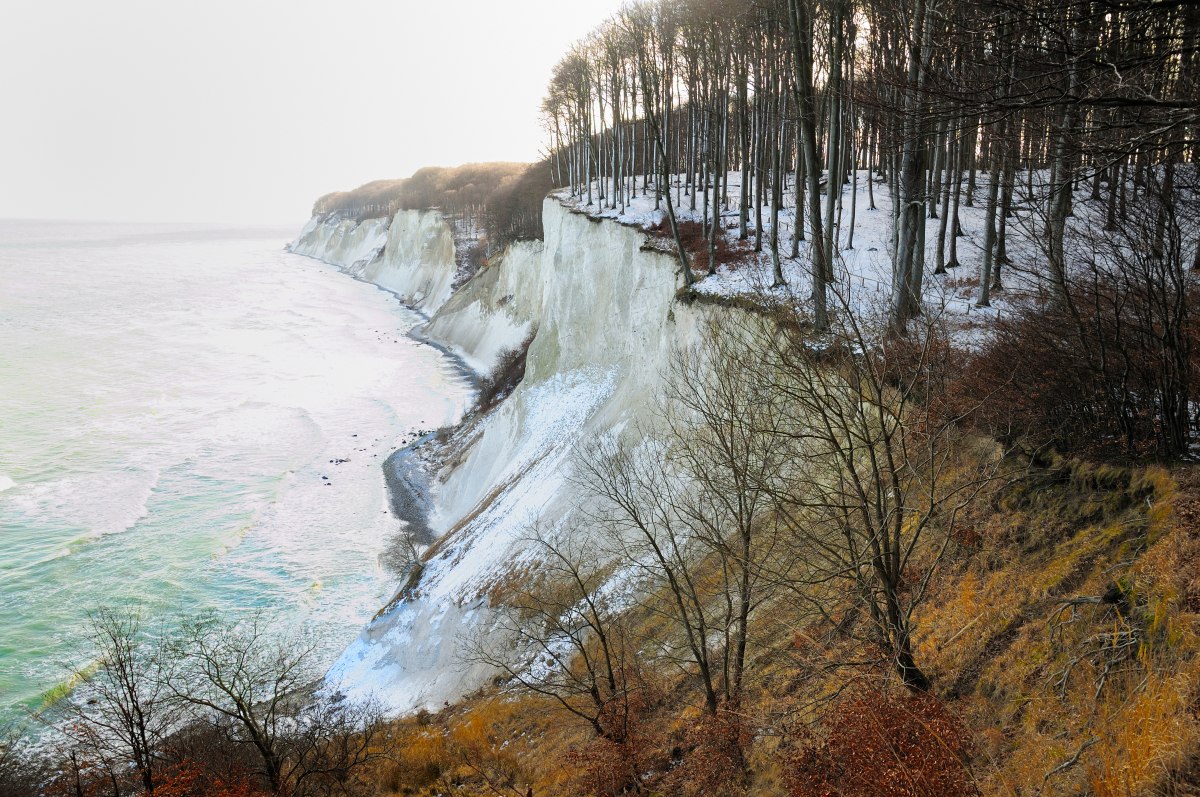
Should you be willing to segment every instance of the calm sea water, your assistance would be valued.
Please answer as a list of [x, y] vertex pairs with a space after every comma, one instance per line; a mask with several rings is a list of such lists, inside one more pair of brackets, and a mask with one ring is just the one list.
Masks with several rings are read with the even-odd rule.
[[389, 596], [395, 584], [377, 558], [400, 523], [389, 514], [380, 462], [416, 429], [442, 426], [460, 414], [468, 391], [445, 356], [404, 336], [418, 319], [389, 295], [316, 261], [281, 251], [292, 230], [227, 230], [196, 227], [0, 221], [0, 721], [14, 718], [84, 663], [77, 641], [88, 611], [100, 606], [140, 605], [148, 616], [173, 617], [211, 608], [233, 617], [260, 609], [284, 627], [303, 623], [320, 633], [330, 660]]

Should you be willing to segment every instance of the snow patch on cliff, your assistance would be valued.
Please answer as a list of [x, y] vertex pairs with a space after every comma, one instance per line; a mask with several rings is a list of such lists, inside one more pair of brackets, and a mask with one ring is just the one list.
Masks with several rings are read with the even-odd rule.
[[422, 582], [422, 593], [433, 597], [459, 600], [472, 595], [509, 571], [533, 524], [555, 496], [561, 492], [569, 468], [567, 460], [594, 410], [613, 392], [615, 372], [596, 369], [583, 369], [555, 376], [531, 389], [525, 397], [518, 437], [512, 443], [503, 468], [495, 478], [496, 486], [508, 486], [484, 507], [461, 531], [452, 531], [442, 542], [451, 546], [427, 563], [427, 577]]
[[[395, 713], [435, 707], [481, 685], [489, 669], [472, 663], [469, 646], [488, 631], [488, 590], [523, 565], [536, 566], [527, 549], [531, 526], [564, 490], [569, 455], [589, 416], [613, 392], [614, 373], [587, 369], [556, 376], [530, 390], [524, 400], [521, 422], [509, 428], [517, 433], [494, 488], [436, 543], [413, 594], [371, 623], [330, 669], [326, 682], [353, 699], [374, 698]], [[497, 421], [502, 425], [511, 424], [512, 418]]]
[[[441, 464], [430, 488], [434, 509], [428, 521], [439, 539], [426, 551], [419, 580], [370, 623], [329, 672], [326, 682], [347, 695], [374, 698], [396, 713], [438, 708], [486, 684], [496, 673], [468, 653], [474, 646], [498, 644], [490, 601], [503, 594], [505, 584], [538, 568], [538, 549], [527, 542], [534, 525], [572, 536], [583, 550], [599, 550], [587, 537], [589, 525], [571, 519], [589, 497], [569, 477], [572, 457], [599, 436], [615, 435], [636, 445], [642, 430], [655, 424], [655, 405], [675, 352], [700, 340], [713, 308], [676, 302], [680, 278], [674, 256], [646, 248], [644, 231], [612, 223], [600, 223], [549, 198], [544, 204], [545, 241], [514, 244], [453, 293], [434, 287], [421, 294], [432, 315], [422, 334], [454, 351], [482, 373], [491, 370], [501, 353], [533, 333], [523, 382], [491, 413], [473, 418], [441, 444], [433, 458]], [[382, 280], [383, 270], [410, 290], [432, 272], [453, 278], [453, 253], [444, 254], [436, 242], [446, 224], [431, 215], [400, 217], [392, 221], [384, 253], [360, 272], [365, 279]], [[310, 234], [335, 233], [336, 229], [320, 224]]]

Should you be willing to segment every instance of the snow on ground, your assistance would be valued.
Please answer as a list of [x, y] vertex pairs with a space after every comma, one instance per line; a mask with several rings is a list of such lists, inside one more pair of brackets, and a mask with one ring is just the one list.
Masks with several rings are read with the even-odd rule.
[[523, 434], [505, 447], [504, 469], [488, 482], [505, 488], [487, 508], [463, 527], [459, 533], [453, 532], [438, 545], [445, 549], [429, 559], [421, 587], [424, 596], [462, 601], [473, 599], [491, 581], [512, 571], [521, 559], [530, 558], [521, 540], [529, 536], [541, 510], [559, 493], [567, 472], [566, 460], [577, 437], [596, 408], [614, 391], [616, 373], [597, 369], [582, 369], [556, 375], [528, 390], [524, 404]]
[[[1008, 220], [1006, 248], [1011, 263], [1002, 264], [1003, 290], [992, 292], [990, 307], [978, 307], [988, 176], [980, 173], [974, 193], [974, 206], [960, 205], [959, 216], [963, 234], [957, 241], [959, 266], [934, 275], [940, 219], [928, 218], [923, 298], [927, 313], [942, 314], [962, 342], [973, 341], [991, 320], [1011, 313], [1023, 302], [1039, 295], [1043, 258], [1039, 243], [1031, 235], [1037, 213], [1019, 188], [1013, 199], [1014, 213]], [[843, 190], [839, 245], [834, 267], [838, 279], [831, 286], [830, 308], [845, 306], [857, 312], [874, 311], [888, 306], [892, 284], [893, 204], [887, 183], [877, 180], [869, 189], [866, 169], [857, 174], [857, 191], [848, 183]], [[724, 297], [745, 296], [793, 300], [805, 307], [812, 291], [808, 241], [800, 241], [798, 258], [789, 258], [795, 226], [795, 208], [790, 205], [781, 210], [779, 246], [786, 286], [773, 289], [773, 271], [769, 243], [770, 208], [762, 209], [764, 226], [762, 252], [753, 252], [755, 211], [750, 207], [748, 241], [738, 241], [741, 173], [729, 174], [728, 199], [720, 214], [728, 246], [746, 253], [743, 259], [719, 266], [715, 275], [706, 275], [707, 258], [691, 264], [700, 281], [693, 287], [698, 293]], [[622, 209], [599, 204], [597, 187], [593, 185], [593, 202], [589, 205], [586, 197], [572, 197], [564, 190], [555, 194], [562, 203], [597, 218], [608, 218], [655, 233], [665, 251], [675, 250], [665, 229], [665, 201], [656, 210], [654, 195], [640, 193]], [[676, 191], [678, 220], [702, 222], [704, 214], [702, 197], [698, 196], [693, 211], [689, 194]], [[1094, 212], [1077, 212], [1076, 224], [1094, 224]], [[790, 177], [785, 204], [795, 198]], [[1085, 186], [1077, 199], [1083, 208], [1087, 193]], [[849, 248], [853, 215], [853, 248]], [[968, 192], [963, 179], [963, 202]]]
[[469, 513], [433, 546], [416, 590], [375, 619], [333, 665], [325, 678], [326, 687], [354, 699], [376, 698], [387, 709], [398, 714], [423, 707], [433, 709], [479, 685], [493, 673], [490, 667], [472, 659], [469, 648], [477, 636], [490, 632], [488, 591], [538, 566], [536, 554], [526, 543], [542, 510], [563, 493], [568, 455], [591, 414], [614, 391], [615, 373], [600, 369], [583, 369], [557, 374], [530, 389], [519, 410], [506, 402], [496, 412], [524, 412], [522, 423], [496, 416], [484, 431], [503, 436], [502, 458], [484, 456], [501, 467], [484, 485], [495, 493], [482, 499], [480, 511]]

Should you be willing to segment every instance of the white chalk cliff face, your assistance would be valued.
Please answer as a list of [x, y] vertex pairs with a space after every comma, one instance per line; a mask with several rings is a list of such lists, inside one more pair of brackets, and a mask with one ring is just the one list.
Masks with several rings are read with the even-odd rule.
[[705, 308], [676, 302], [680, 277], [675, 257], [643, 249], [644, 233], [611, 221], [599, 222], [569, 211], [551, 197], [544, 203], [545, 243], [518, 243], [450, 296], [455, 260], [448, 226], [434, 213], [405, 212], [388, 222], [313, 221], [305, 229], [292, 250], [324, 259], [392, 290], [433, 315], [423, 334], [457, 352], [475, 369], [489, 372], [502, 352], [535, 331], [524, 380], [493, 412], [469, 426], [458, 444], [461, 448], [435, 477], [433, 528], [439, 536], [414, 592], [374, 619], [331, 669], [327, 680], [352, 697], [373, 696], [396, 712], [436, 708], [482, 686], [494, 674], [482, 665], [464, 663], [464, 643], [487, 635], [490, 617], [488, 590], [510, 573], [537, 566], [525, 540], [535, 519], [541, 527], [579, 528], [586, 535], [586, 524], [565, 524], [583, 498], [568, 478], [573, 456], [592, 439], [612, 433], [633, 436], [639, 423], [649, 422], [672, 353], [698, 339]]
[[408, 304], [428, 314], [434, 312], [450, 298], [455, 271], [455, 250], [452, 230], [439, 213], [428, 211], [399, 211], [393, 218], [369, 219], [360, 223], [350, 219], [313, 217], [290, 247], [293, 252], [313, 257], [343, 268], [352, 275], [392, 291]]

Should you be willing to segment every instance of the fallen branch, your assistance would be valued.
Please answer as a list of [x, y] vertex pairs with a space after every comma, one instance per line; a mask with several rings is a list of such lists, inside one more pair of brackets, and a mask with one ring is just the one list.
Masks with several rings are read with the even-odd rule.
[[1077, 751], [1070, 757], [1048, 772], [1046, 774], [1043, 779], [1043, 786], [1052, 777], [1063, 772], [1078, 763], [1084, 752], [1092, 746], [1099, 742], [1099, 737], [1091, 737], [1083, 743]]

